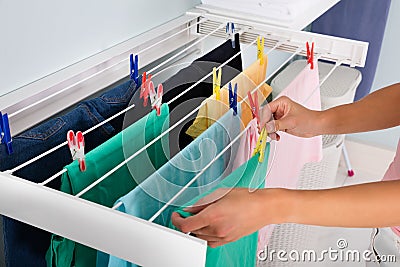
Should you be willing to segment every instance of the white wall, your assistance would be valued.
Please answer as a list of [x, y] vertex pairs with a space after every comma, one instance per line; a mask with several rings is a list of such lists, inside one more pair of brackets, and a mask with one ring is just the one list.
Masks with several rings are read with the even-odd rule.
[[200, 4], [200, 0], [156, 0], [152, 1], [126, 0], [77, 0], [61, 1], [57, 0], [21, 1], [14, 1], [0, 0], [0, 95], [20, 87], [121, 42], [159, 25], [163, 22], [177, 17], [196, 4]]
[[[380, 57], [374, 82], [372, 87], [372, 91], [376, 90], [389, 85], [400, 82], [400, 74], [398, 65], [400, 64], [400, 54], [399, 50], [400, 38], [399, 32], [400, 18], [400, 1], [396, 0], [392, 0], [387, 24], [382, 46]], [[400, 127], [395, 127], [397, 128], [380, 131], [350, 135], [349, 138], [353, 140], [369, 143], [392, 149], [395, 149], [400, 136]], [[382, 114], [383, 119], [386, 114]], [[378, 109], [376, 112], [381, 113]]]

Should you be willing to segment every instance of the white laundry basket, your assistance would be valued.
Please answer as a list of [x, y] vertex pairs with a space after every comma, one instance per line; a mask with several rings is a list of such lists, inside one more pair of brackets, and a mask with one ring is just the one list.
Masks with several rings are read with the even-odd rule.
[[[342, 185], [344, 182], [343, 178], [339, 181], [337, 178], [337, 171], [344, 140], [344, 135], [325, 135], [323, 138], [323, 158], [321, 162], [313, 163], [307, 163], [303, 168], [300, 174], [298, 184], [298, 189], [317, 189], [328, 188]], [[321, 87], [321, 101], [322, 109], [327, 109], [334, 106], [352, 102], [354, 98], [355, 92], [357, 87], [361, 81], [361, 73], [355, 69], [343, 66], [339, 66], [326, 81]], [[318, 236], [316, 231], [316, 227], [306, 225], [290, 224], [282, 224], [275, 226], [268, 244], [268, 251], [274, 250], [277, 252], [282, 250], [288, 253], [293, 250], [302, 251], [314, 248], [316, 243], [318, 243]], [[274, 98], [286, 87], [307, 64], [306, 60], [299, 60], [292, 63], [274, 78], [271, 84]], [[285, 262], [276, 259], [272, 261], [258, 261], [258, 266], [271, 266], [275, 267], [292, 266], [308, 266], [308, 264], [290, 261]], [[318, 62], [319, 72], [321, 81], [325, 77], [333, 66], [332, 64]]]

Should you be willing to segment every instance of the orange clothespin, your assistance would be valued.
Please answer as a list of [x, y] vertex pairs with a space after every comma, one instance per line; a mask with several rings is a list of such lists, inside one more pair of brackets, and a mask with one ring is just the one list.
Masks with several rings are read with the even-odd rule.
[[148, 91], [149, 84], [152, 78], [152, 76], [150, 73], [147, 77], [146, 72], [144, 72], [142, 76], [142, 82], [140, 92], [140, 96], [141, 100], [143, 97], [143, 106], [146, 107], [148, 102], [149, 93], [149, 89]]
[[258, 152], [259, 154], [259, 161], [260, 163], [264, 161], [265, 155], [265, 150], [267, 142], [267, 133], [265, 127], [264, 127], [261, 132], [261, 133], [257, 142], [256, 148], [254, 150], [253, 156], [255, 156]]
[[264, 47], [265, 41], [264, 37], [260, 38], [262, 37], [258, 36], [257, 41], [257, 59], [261, 60], [260, 61], [260, 65], [264, 64]]
[[312, 71], [314, 68], [314, 42], [312, 42], [311, 50], [310, 47], [309, 42], [306, 43], [307, 53], [307, 62], [311, 65], [310, 67]]
[[163, 92], [163, 88], [162, 84], [159, 84], [157, 89], [157, 93], [155, 90], [154, 84], [151, 80], [148, 87], [151, 104], [153, 109], [156, 109], [158, 117], [159, 115], [160, 117], [161, 111], [162, 100]]
[[216, 100], [219, 101], [220, 99], [220, 89], [221, 85], [222, 71], [220, 68], [218, 71], [218, 73], [215, 67], [213, 69], [213, 92], [216, 96]]
[[71, 129], [67, 134], [67, 140], [68, 144], [72, 157], [73, 161], [74, 160], [78, 159], [79, 163], [80, 170], [83, 172], [86, 171], [85, 155], [84, 150], [84, 146], [85, 146], [83, 133], [80, 131], [78, 131], [75, 136], [75, 134]]
[[253, 119], [256, 118], [257, 120], [257, 124], [260, 125], [259, 107], [258, 102], [258, 94], [256, 90], [254, 93], [254, 100], [253, 98], [250, 91], [248, 92], [248, 96], [252, 113], [253, 117]]

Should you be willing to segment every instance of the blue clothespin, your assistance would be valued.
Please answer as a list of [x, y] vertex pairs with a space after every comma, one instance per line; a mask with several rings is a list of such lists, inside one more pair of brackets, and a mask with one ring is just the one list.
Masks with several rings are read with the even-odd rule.
[[0, 123], [1, 139], [1, 143], [5, 144], [7, 149], [7, 152], [9, 155], [13, 153], [12, 144], [12, 139], [10, 131], [8, 115], [7, 113], [3, 115], [0, 111]]
[[227, 39], [230, 39], [232, 44], [232, 48], [235, 48], [235, 27], [233, 22], [228, 22], [226, 26]]
[[138, 59], [138, 55], [133, 56], [133, 54], [131, 54], [130, 57], [130, 79], [135, 81], [136, 85], [139, 86], [141, 85], [138, 83], [142, 81], [139, 81], [138, 65], [139, 65]]
[[231, 109], [232, 107], [235, 117], [237, 114], [237, 103], [238, 105], [237, 96], [237, 83], [235, 83], [234, 90], [232, 89], [232, 85], [233, 84], [229, 83], [229, 104]]

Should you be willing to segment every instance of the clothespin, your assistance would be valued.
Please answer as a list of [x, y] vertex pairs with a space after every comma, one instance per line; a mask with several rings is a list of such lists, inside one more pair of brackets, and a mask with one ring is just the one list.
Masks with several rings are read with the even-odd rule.
[[258, 94], [256, 90], [254, 93], [254, 100], [251, 94], [250, 90], [248, 93], [248, 96], [252, 113], [253, 117], [253, 119], [255, 118], [257, 119], [257, 123], [259, 126], [260, 122], [259, 110], [258, 99]]
[[264, 37], [260, 38], [262, 37], [258, 36], [257, 41], [257, 59], [260, 59], [260, 65], [264, 64], [264, 47], [265, 41]]
[[7, 152], [10, 156], [13, 152], [12, 143], [12, 139], [10, 129], [8, 115], [7, 113], [3, 114], [0, 111], [0, 119], [1, 143], [5, 144], [7, 149]]
[[235, 27], [233, 22], [228, 22], [226, 26], [227, 39], [230, 39], [232, 44], [232, 48], [235, 48]]
[[233, 84], [229, 83], [229, 102], [230, 108], [232, 108], [236, 117], [237, 113], [237, 101], [237, 83], [235, 83], [234, 90], [232, 89], [232, 85]]
[[314, 69], [314, 42], [312, 42], [311, 50], [310, 47], [309, 42], [306, 43], [307, 53], [307, 62], [312, 65], [310, 66], [311, 70]]
[[151, 80], [149, 83], [148, 89], [149, 87], [149, 94], [152, 107], [152, 109], [156, 109], [158, 117], [161, 113], [162, 98], [163, 94], [163, 88], [162, 84], [159, 84], [157, 89], [157, 93], [155, 90], [154, 84]]
[[265, 151], [267, 140], [267, 135], [266, 128], [264, 127], [261, 132], [261, 133], [257, 142], [256, 148], [254, 150], [253, 156], [255, 156], [258, 152], [259, 154], [259, 161], [260, 163], [264, 161], [265, 155]]
[[75, 136], [75, 133], [71, 130], [69, 130], [67, 134], [67, 140], [68, 144], [72, 157], [73, 161], [74, 160], [78, 159], [79, 163], [80, 170], [83, 172], [86, 171], [85, 155], [84, 150], [85, 143], [84, 142], [84, 137], [83, 133], [80, 131], [78, 131]]
[[139, 64], [138, 59], [138, 55], [133, 56], [133, 54], [131, 54], [130, 57], [130, 79], [135, 81], [136, 85], [138, 86], [140, 85], [139, 82], [138, 64]]
[[215, 67], [213, 69], [213, 92], [216, 96], [216, 100], [219, 101], [220, 99], [220, 89], [221, 85], [222, 71], [220, 68], [218, 71], [218, 73]]
[[140, 92], [140, 96], [141, 100], [143, 97], [143, 106], [146, 107], [148, 102], [149, 94], [149, 84], [152, 78], [152, 76], [150, 73], [147, 77], [147, 75], [145, 71], [142, 76], [142, 80]]

